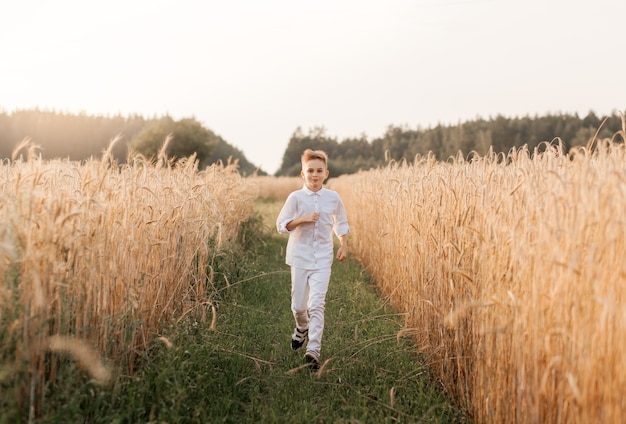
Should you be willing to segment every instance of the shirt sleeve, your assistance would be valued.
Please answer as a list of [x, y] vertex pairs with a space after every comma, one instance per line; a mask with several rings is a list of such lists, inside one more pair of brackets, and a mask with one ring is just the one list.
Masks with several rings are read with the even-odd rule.
[[340, 197], [338, 197], [337, 212], [336, 210], [335, 221], [333, 226], [333, 230], [337, 237], [343, 236], [349, 233], [350, 229], [348, 224], [347, 215], [344, 205]]
[[276, 221], [276, 226], [279, 233], [284, 233], [286, 234], [291, 232], [286, 227], [288, 223], [295, 219], [297, 211], [297, 206], [296, 197], [291, 193], [288, 197], [279, 214]]

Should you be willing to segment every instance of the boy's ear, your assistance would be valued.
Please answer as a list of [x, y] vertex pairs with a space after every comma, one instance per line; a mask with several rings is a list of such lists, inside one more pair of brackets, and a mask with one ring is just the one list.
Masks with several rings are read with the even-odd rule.
[[301, 178], [304, 178], [304, 170], [301, 170], [300, 174]]

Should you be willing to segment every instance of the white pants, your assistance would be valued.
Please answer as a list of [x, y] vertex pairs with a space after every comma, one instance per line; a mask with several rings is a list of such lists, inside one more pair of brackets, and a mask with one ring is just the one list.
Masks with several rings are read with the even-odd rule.
[[291, 274], [292, 283], [291, 292], [291, 306], [297, 327], [301, 330], [308, 330], [308, 336], [309, 340], [307, 345], [306, 352], [311, 353], [319, 359], [321, 351], [321, 342], [324, 326], [325, 299], [329, 284], [331, 273], [331, 267], [318, 270], [308, 270], [291, 267]]

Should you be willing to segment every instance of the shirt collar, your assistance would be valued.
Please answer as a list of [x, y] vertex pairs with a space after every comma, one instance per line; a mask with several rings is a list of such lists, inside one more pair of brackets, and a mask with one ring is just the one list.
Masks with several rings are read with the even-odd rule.
[[303, 187], [303, 189], [307, 195], [321, 195], [325, 188], [323, 187], [319, 190], [316, 192], [315, 192], [311, 190], [304, 184]]

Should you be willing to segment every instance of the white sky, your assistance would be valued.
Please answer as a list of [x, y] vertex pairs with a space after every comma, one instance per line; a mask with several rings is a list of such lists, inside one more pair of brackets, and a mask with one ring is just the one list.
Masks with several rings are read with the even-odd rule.
[[279, 168], [285, 148], [294, 130], [325, 126], [328, 135], [342, 139], [366, 134], [370, 140], [383, 134], [389, 125], [434, 126], [501, 114], [509, 117], [551, 113], [608, 114], [626, 109], [626, 1], [622, 0], [258, 0], [144, 0], [56, 0], [19, 0], [0, 5], [0, 107], [6, 111], [36, 107], [86, 114], [139, 114], [148, 118], [168, 114], [176, 119], [193, 117], [243, 151], [249, 160], [271, 174]]

